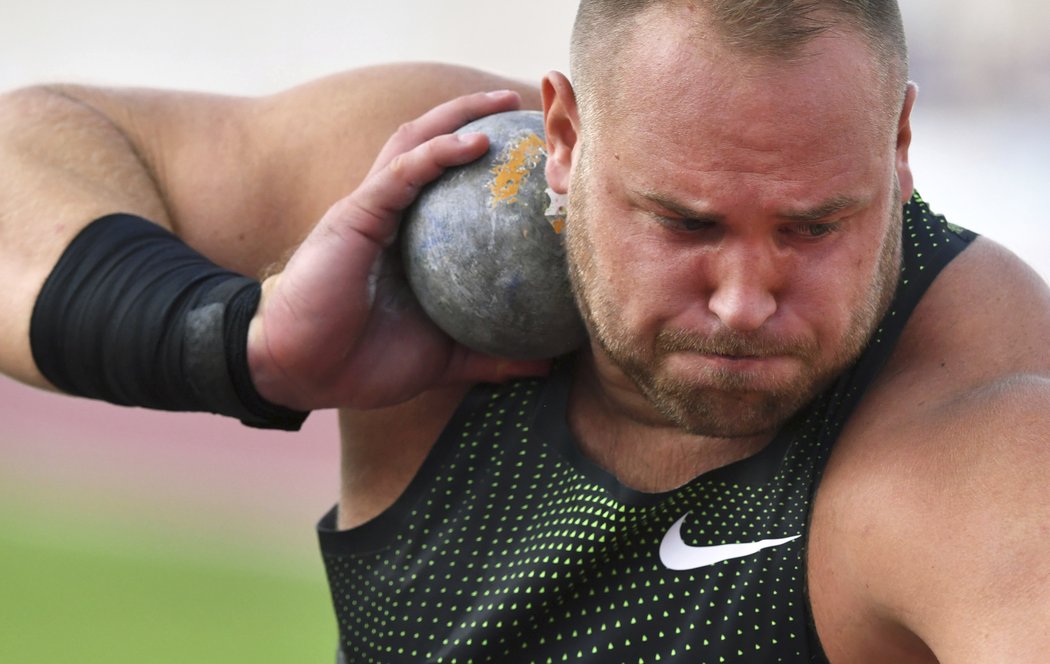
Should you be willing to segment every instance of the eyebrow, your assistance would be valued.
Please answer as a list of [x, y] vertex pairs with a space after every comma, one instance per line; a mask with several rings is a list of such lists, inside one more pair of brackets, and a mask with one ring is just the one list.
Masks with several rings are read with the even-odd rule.
[[699, 221], [715, 223], [721, 223], [725, 219], [724, 215], [700, 211], [689, 207], [662, 194], [655, 192], [641, 192], [642, 198], [654, 203], [671, 212], [684, 218]]
[[[843, 211], [860, 207], [864, 204], [863, 200], [847, 195], [836, 195], [812, 208], [801, 210], [780, 212], [777, 216], [794, 222], [812, 222], [821, 220]], [[724, 221], [725, 215], [697, 210], [689, 207], [660, 193], [652, 192], [642, 192], [642, 197], [681, 217], [699, 221], [718, 223]]]
[[789, 220], [799, 222], [812, 222], [821, 220], [846, 210], [862, 206], [863, 201], [847, 195], [837, 195], [813, 208], [806, 210], [783, 212], [777, 215]]

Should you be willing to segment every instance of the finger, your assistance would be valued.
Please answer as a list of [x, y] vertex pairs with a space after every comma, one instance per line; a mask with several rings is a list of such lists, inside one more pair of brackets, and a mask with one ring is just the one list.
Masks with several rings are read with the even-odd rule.
[[488, 147], [488, 138], [481, 134], [453, 135], [446, 134], [433, 139], [396, 158], [384, 169], [366, 179], [352, 194], [333, 205], [289, 261], [285, 272], [296, 277], [283, 280], [285, 299], [299, 303], [296, 310], [302, 318], [323, 317], [328, 313], [327, 304], [307, 313], [302, 303], [314, 303], [318, 300], [311, 294], [326, 284], [341, 284], [361, 288], [356, 292], [364, 306], [370, 306], [374, 285], [379, 277], [377, 270], [382, 267], [382, 251], [394, 241], [402, 210], [413, 201], [420, 188], [451, 166], [467, 163], [481, 156]]
[[366, 179], [347, 201], [350, 208], [349, 213], [342, 216], [350, 228], [384, 247], [394, 239], [401, 213], [414, 201], [422, 188], [440, 175], [448, 168], [468, 163], [480, 157], [488, 149], [488, 137], [478, 133], [439, 136], [393, 158], [385, 168]]
[[398, 155], [408, 151], [428, 140], [439, 135], [451, 133], [473, 120], [495, 113], [514, 110], [520, 107], [521, 99], [517, 92], [510, 90], [495, 91], [471, 94], [448, 101], [435, 107], [417, 119], [401, 125], [384, 146], [377, 157], [370, 172], [374, 173], [385, 167]]

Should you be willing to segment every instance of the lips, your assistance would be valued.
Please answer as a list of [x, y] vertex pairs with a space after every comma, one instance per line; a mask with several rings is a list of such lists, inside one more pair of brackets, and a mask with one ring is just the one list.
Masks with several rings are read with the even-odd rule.
[[792, 356], [784, 355], [730, 355], [687, 352], [678, 352], [664, 356], [664, 365], [667, 370], [681, 377], [690, 376], [723, 389], [767, 389], [786, 380], [791, 380], [798, 372], [798, 360]]
[[803, 356], [812, 350], [813, 343], [800, 338], [784, 337], [775, 338], [768, 335], [748, 335], [722, 332], [707, 335], [677, 330], [666, 330], [658, 333], [655, 343], [656, 355], [668, 355], [678, 353], [687, 353], [729, 360], [760, 360], [770, 358], [792, 356]]

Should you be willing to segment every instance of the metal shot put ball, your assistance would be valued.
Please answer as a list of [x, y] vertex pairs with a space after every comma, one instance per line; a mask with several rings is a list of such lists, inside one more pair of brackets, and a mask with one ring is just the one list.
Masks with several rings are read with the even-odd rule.
[[488, 152], [475, 162], [448, 170], [426, 188], [406, 214], [402, 230], [402, 253], [409, 284], [428, 316], [451, 337], [469, 347], [493, 355], [516, 359], [553, 358], [579, 347], [586, 335], [571, 294], [562, 240], [566, 217], [560, 197], [548, 191], [544, 173], [546, 154], [542, 114], [534, 111], [515, 111], [487, 116], [462, 127], [456, 133], [483, 132], [491, 139]]

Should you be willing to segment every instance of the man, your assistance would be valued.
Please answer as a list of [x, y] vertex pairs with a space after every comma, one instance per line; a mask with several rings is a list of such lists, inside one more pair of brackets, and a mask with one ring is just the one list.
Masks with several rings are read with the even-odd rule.
[[[346, 661], [872, 661], [1038, 661], [1049, 644], [1043, 624], [1050, 611], [1047, 483], [1050, 389], [1050, 293], [1033, 272], [991, 241], [945, 224], [914, 194], [908, 161], [915, 88], [908, 83], [899, 16], [894, 2], [585, 2], [574, 33], [573, 82], [554, 72], [543, 82], [550, 187], [569, 196], [568, 265], [591, 343], [553, 365], [488, 358], [453, 343], [423, 317], [399, 278], [391, 250], [401, 212], [441, 170], [481, 156], [485, 138], [448, 135], [471, 118], [540, 101], [534, 91], [475, 72], [436, 67], [362, 70], [260, 100], [66, 88], [11, 93], [0, 109], [3, 144], [5, 245], [1, 366], [24, 382], [142, 406], [222, 411], [255, 425], [295, 427], [307, 409], [341, 407], [343, 483], [339, 505], [321, 522], [320, 533]], [[215, 269], [213, 263], [250, 275], [272, 272], [261, 284]], [[511, 85], [510, 91], [448, 97]]]

